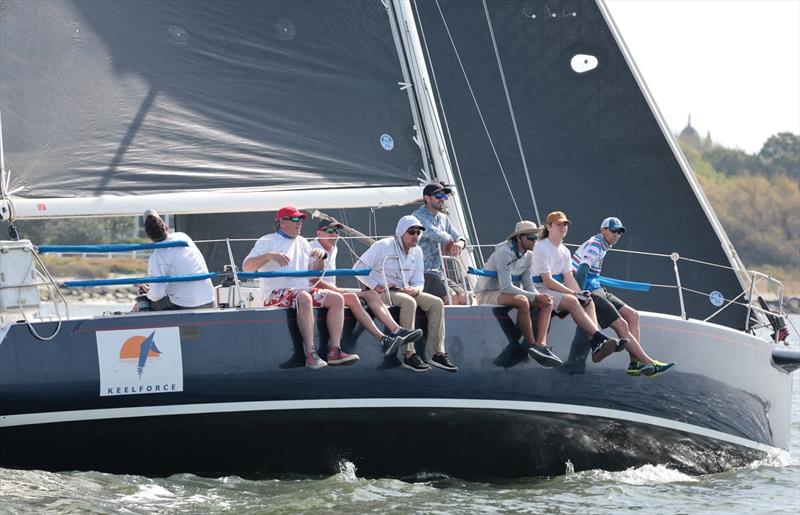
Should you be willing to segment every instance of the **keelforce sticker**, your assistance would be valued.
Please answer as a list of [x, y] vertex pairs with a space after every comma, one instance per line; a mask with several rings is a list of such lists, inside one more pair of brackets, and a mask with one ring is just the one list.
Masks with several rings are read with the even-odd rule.
[[100, 331], [96, 333], [100, 381], [100, 396], [170, 393], [183, 391], [183, 373], [180, 334], [179, 327], [161, 327], [130, 330]]

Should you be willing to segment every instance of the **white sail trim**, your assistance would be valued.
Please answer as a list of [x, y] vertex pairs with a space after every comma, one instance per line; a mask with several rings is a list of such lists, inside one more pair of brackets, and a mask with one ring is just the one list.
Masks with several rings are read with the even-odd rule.
[[0, 219], [6, 219], [10, 210], [12, 218], [23, 219], [116, 216], [138, 216], [148, 209], [170, 214], [196, 214], [275, 211], [288, 203], [300, 209], [321, 209], [383, 207], [404, 205], [416, 202], [421, 196], [420, 186], [404, 186], [399, 187], [367, 187], [309, 190], [263, 191], [212, 191], [119, 196], [104, 196], [80, 198], [14, 199], [0, 201], [5, 204], [0, 212]]
[[662, 132], [678, 162], [688, 182], [712, 227], [717, 235], [724, 253], [728, 258], [731, 266], [734, 270], [743, 290], [749, 289], [750, 279], [745, 266], [740, 259], [735, 249], [692, 170], [675, 137], [670, 130], [630, 52], [606, 5], [604, 0], [595, 0], [609, 27], [632, 73]]

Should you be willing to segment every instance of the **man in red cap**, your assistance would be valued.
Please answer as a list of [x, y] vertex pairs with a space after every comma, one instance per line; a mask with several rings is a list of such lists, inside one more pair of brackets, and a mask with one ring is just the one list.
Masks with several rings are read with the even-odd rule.
[[[305, 277], [271, 277], [258, 279], [266, 307], [296, 308], [297, 314], [297, 324], [302, 337], [306, 357], [305, 366], [315, 370], [329, 365], [349, 364], [359, 360], [359, 355], [344, 353], [340, 347], [344, 313], [344, 301], [342, 295], [333, 291], [309, 287], [309, 279]], [[308, 269], [310, 255], [320, 260], [324, 256], [325, 252], [317, 248], [312, 251], [307, 240], [300, 235], [303, 222], [306, 218], [306, 214], [292, 206], [284, 206], [277, 211], [275, 218], [276, 232], [261, 237], [245, 259], [242, 268], [245, 272], [290, 271], [304, 271]], [[326, 322], [330, 337], [330, 343], [327, 362], [319, 357], [314, 346], [314, 314], [312, 310], [316, 307], [327, 307]]]

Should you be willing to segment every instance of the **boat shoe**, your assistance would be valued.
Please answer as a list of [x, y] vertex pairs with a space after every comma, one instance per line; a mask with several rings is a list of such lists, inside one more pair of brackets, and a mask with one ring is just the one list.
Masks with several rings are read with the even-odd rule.
[[598, 342], [592, 344], [592, 360], [594, 363], [598, 363], [614, 352], [617, 346], [618, 342], [615, 338], [609, 338], [605, 340]]
[[349, 354], [344, 352], [338, 347], [333, 347], [329, 352], [327, 361], [329, 365], [343, 365], [352, 364], [358, 361], [361, 358], [356, 354]]

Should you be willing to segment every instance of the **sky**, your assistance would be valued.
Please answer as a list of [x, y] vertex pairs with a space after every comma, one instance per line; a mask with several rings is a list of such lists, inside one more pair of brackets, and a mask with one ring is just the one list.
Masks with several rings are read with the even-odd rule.
[[758, 152], [770, 135], [788, 131], [800, 135], [800, 0], [606, 0], [606, 4], [649, 89], [673, 133], [679, 133], [686, 125], [689, 113], [694, 127], [704, 138], [708, 130], [715, 142], [752, 153]]

